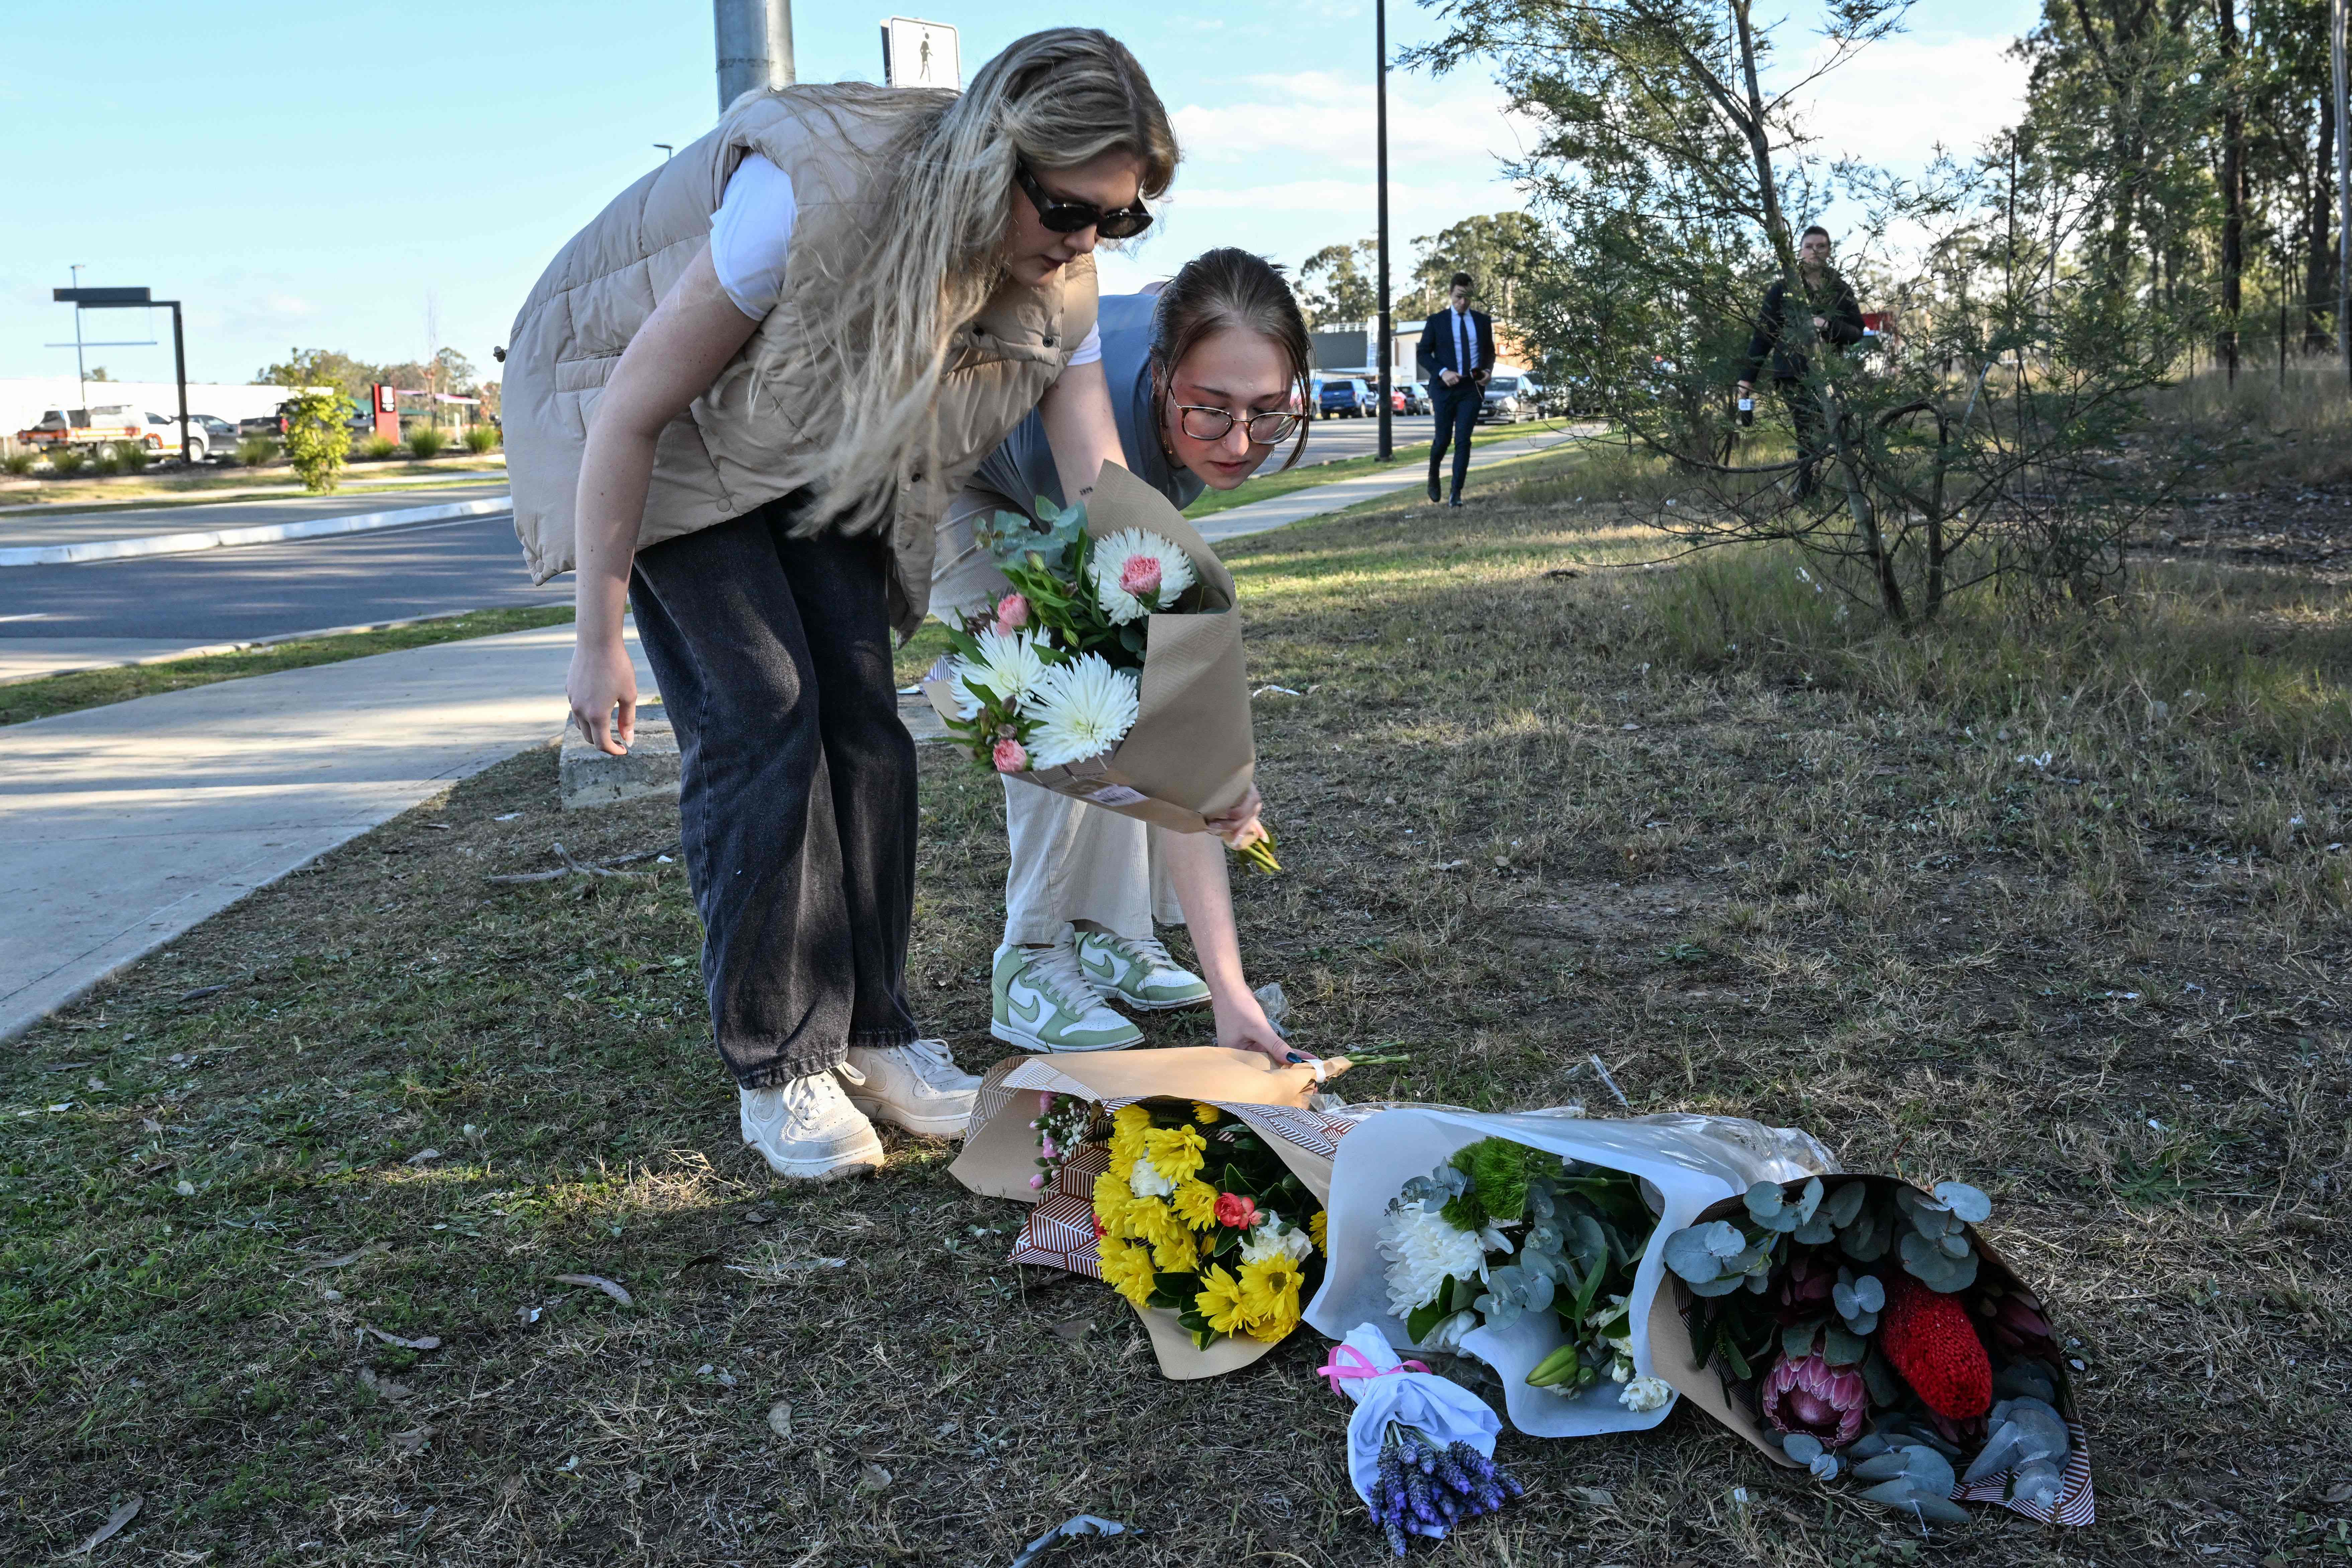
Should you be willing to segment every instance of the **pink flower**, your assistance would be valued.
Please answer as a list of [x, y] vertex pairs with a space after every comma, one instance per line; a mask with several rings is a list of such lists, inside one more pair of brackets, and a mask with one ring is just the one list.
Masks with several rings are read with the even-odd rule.
[[1041, 1115], [1051, 1112], [1055, 1106], [1056, 1096], [1052, 1090], [1040, 1090], [1038, 1097], [1038, 1105]]
[[1139, 600], [1155, 599], [1161, 586], [1162, 577], [1160, 563], [1156, 558], [1143, 553], [1129, 557], [1121, 569], [1120, 586], [1127, 593]]
[[1008, 738], [997, 741], [992, 750], [992, 760], [995, 769], [1002, 773], [1016, 773], [1027, 771], [1029, 761], [1025, 749], [1015, 740]]
[[1028, 625], [1031, 618], [1031, 606], [1024, 595], [1015, 592], [1007, 594], [999, 600], [995, 612], [995, 629], [1001, 634], [1009, 634]]
[[1832, 1369], [1816, 1352], [1795, 1361], [1784, 1356], [1769, 1370], [1760, 1393], [1761, 1410], [1768, 1422], [1781, 1434], [1811, 1434], [1830, 1449], [1841, 1448], [1858, 1438], [1867, 1411], [1868, 1393], [1857, 1369]]
[[1045, 1158], [1055, 1159], [1059, 1157], [1059, 1152], [1051, 1137], [1041, 1133], [1041, 1152]]
[[1045, 1178], [1042, 1173], [1032, 1175], [1028, 1180], [1028, 1185], [1033, 1190], [1041, 1190], [1045, 1184]]
[[1237, 1229], [1248, 1229], [1257, 1220], [1257, 1211], [1253, 1200], [1245, 1195], [1230, 1193], [1221, 1193], [1215, 1201], [1213, 1217], [1219, 1226]]

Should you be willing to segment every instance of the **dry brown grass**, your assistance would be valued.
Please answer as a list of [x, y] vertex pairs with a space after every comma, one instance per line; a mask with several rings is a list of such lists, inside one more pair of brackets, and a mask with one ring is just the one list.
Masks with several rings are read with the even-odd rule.
[[[1812, 1128], [1857, 1167], [1974, 1180], [1995, 1196], [1994, 1235], [2077, 1342], [2103, 1520], [2070, 1537], [1992, 1513], [1927, 1545], [1845, 1494], [1787, 1478], [1688, 1410], [1638, 1439], [1505, 1446], [1533, 1496], [1431, 1555], [1456, 1564], [2317, 1562], [2347, 1512], [2347, 1283], [2331, 1244], [2351, 1179], [2346, 987], [2352, 659], [2338, 587], [2204, 567], [2098, 623], [2008, 621], [1994, 605], [1907, 643], [1839, 623], [1770, 555], [1632, 576], [1601, 569], [1645, 542], [1562, 497], [1492, 484], [1465, 513], [1394, 503], [1235, 546], [1256, 680], [1308, 693], [1260, 700], [1257, 733], [1289, 873], [1240, 890], [1254, 978], [1283, 981], [1311, 1047], [1404, 1041], [1417, 1059], [1349, 1081], [1349, 1091], [1498, 1106], [1611, 1101], [1584, 1061], [1597, 1052], [1638, 1110], [1730, 1110]], [[942, 1143], [896, 1137], [882, 1177], [815, 1190], [778, 1188], [741, 1149], [700, 1016], [691, 914], [678, 874], [497, 887], [483, 876], [668, 843], [675, 812], [656, 803], [559, 818], [548, 752], [485, 774], [211, 921], [13, 1050], [6, 1075], [10, 1128], [0, 1289], [7, 1400], [0, 1559], [40, 1562], [77, 1542], [132, 1491], [147, 1507], [104, 1558], [173, 1563], [1004, 1563], [1022, 1541], [1082, 1510], [1141, 1526], [1138, 1538], [1063, 1549], [1070, 1563], [1369, 1564], [1379, 1553], [1339, 1470], [1346, 1406], [1313, 1379], [1309, 1334], [1245, 1373], [1201, 1385], [1161, 1383], [1125, 1309], [1099, 1286], [1003, 1262], [1019, 1211], [958, 1189]], [[989, 1062], [985, 982], [1004, 853], [995, 787], [937, 746], [924, 750], [922, 894], [909, 987], [970, 1068]], [[625, 1280], [633, 1309], [551, 1278], [583, 1269]], [[1199, 1019], [1160, 1019], [1155, 1042], [1198, 1039]], [[443, 1344], [416, 1352], [362, 1334], [365, 1325]]]

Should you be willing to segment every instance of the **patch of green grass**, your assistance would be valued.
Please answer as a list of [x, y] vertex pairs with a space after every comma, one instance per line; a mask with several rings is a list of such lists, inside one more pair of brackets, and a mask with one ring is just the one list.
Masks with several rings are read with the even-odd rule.
[[[2073, 1357], [2100, 1490], [2097, 1533], [2048, 1532], [1989, 1510], [1933, 1538], [1763, 1458], [1690, 1409], [1650, 1433], [1571, 1443], [1502, 1438], [1531, 1496], [1443, 1549], [1463, 1563], [2063, 1564], [2113, 1541], [2229, 1563], [2334, 1542], [2352, 1288], [2332, 1250], [2352, 1166], [2347, 856], [2352, 740], [2340, 655], [2347, 609], [2318, 582], [2149, 570], [2133, 612], [2094, 623], [2006, 613], [1898, 638], [1781, 601], [1782, 560], [1727, 556], [1712, 598], [1678, 572], [1627, 570], [1661, 542], [1607, 508], [1513, 499], [1577, 477], [1566, 454], [1490, 475], [1460, 513], [1396, 499], [1227, 545], [1248, 618], [1250, 680], [1304, 692], [1255, 702], [1257, 759], [1286, 873], [1236, 884], [1251, 978], [1283, 982], [1308, 1048], [1398, 1043], [1412, 1059], [1343, 1079], [1348, 1097], [1616, 1110], [1586, 1064], [1597, 1055], [1638, 1114], [1703, 1110], [1811, 1129], [1853, 1168], [1974, 1181], [1996, 1202], [1989, 1236], [2041, 1290]], [[1130, 1313], [1097, 1282], [1005, 1262], [1021, 1208], [966, 1194], [946, 1173], [952, 1145], [884, 1131], [889, 1166], [869, 1181], [780, 1185], [737, 1141], [735, 1100], [708, 1044], [694, 908], [679, 864], [523, 884], [488, 879], [674, 844], [673, 802], [560, 813], [550, 751], [505, 763], [243, 900], [0, 1053], [0, 1371], [11, 1394], [0, 1560], [44, 1562], [85, 1538], [133, 1480], [148, 1503], [125, 1542], [154, 1561], [991, 1563], [1081, 1510], [1141, 1527], [1110, 1550], [1137, 1564], [1373, 1563], [1380, 1552], [1341, 1468], [1347, 1409], [1312, 1373], [1325, 1347], [1304, 1332], [1238, 1374], [1165, 1384]], [[947, 746], [925, 746], [910, 1002], [970, 1069], [995, 1061], [987, 992], [1006, 860], [999, 785]], [[2146, 701], [2190, 646], [2240, 652], [2263, 670], [2152, 722]], [[1204, 1039], [1202, 1016], [1146, 1016], [1150, 1045]], [[635, 1305], [555, 1280], [568, 1272], [620, 1279]]]
[[231, 653], [58, 674], [0, 686], [0, 726], [157, 693], [417, 647], [568, 623], [574, 617], [572, 605], [560, 605], [482, 611], [416, 622], [405, 626], [280, 643]]

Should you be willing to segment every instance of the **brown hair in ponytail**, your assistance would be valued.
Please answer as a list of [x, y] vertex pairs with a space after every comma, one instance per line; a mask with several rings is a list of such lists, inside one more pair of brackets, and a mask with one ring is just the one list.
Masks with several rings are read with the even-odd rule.
[[[1155, 429], [1164, 432], [1167, 394], [1174, 369], [1201, 341], [1230, 328], [1254, 331], [1274, 343], [1286, 356], [1307, 420], [1312, 421], [1314, 409], [1304, 406], [1313, 371], [1311, 341], [1295, 297], [1275, 267], [1263, 258], [1236, 247], [1223, 247], [1207, 252], [1187, 263], [1158, 293], [1150, 337]], [[1304, 420], [1284, 468], [1296, 465], [1303, 452], [1308, 426]]]

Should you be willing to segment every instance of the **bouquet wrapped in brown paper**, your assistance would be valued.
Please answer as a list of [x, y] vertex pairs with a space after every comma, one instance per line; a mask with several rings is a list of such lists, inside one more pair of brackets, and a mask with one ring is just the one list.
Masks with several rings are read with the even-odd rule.
[[1103, 1279], [1129, 1301], [1149, 1331], [1163, 1374], [1180, 1380], [1216, 1375], [1252, 1363], [1297, 1326], [1304, 1301], [1320, 1279], [1331, 1160], [1352, 1121], [1309, 1108], [1318, 1081], [1345, 1068], [1344, 1060], [1277, 1068], [1257, 1052], [1200, 1047], [1006, 1059], [985, 1075], [963, 1151], [950, 1170], [970, 1190], [1034, 1205], [1011, 1258]]
[[1932, 1521], [1963, 1521], [1962, 1501], [1996, 1502], [2043, 1523], [2090, 1524], [2095, 1513], [2089, 1459], [2064, 1357], [2036, 1295], [1974, 1229], [1991, 1211], [1986, 1194], [1961, 1183], [1939, 1183], [1930, 1194], [1890, 1175], [1830, 1174], [1797, 1181], [1759, 1183], [1707, 1208], [1665, 1239], [1663, 1255], [1675, 1289], [1657, 1293], [1648, 1328], [1657, 1374], [1780, 1464], [1867, 1483], [1864, 1498]]
[[[982, 767], [1180, 832], [1206, 831], [1205, 818], [1240, 805], [1251, 791], [1255, 762], [1241, 628], [1232, 578], [1213, 552], [1164, 496], [1116, 464], [1105, 467], [1085, 507], [1057, 510], [1041, 503], [1045, 531], [1012, 513], [979, 530], [1013, 586], [986, 625], [949, 630], [952, 648], [922, 682], [927, 697]], [[1275, 868], [1262, 844], [1235, 847], [1265, 868]]]

